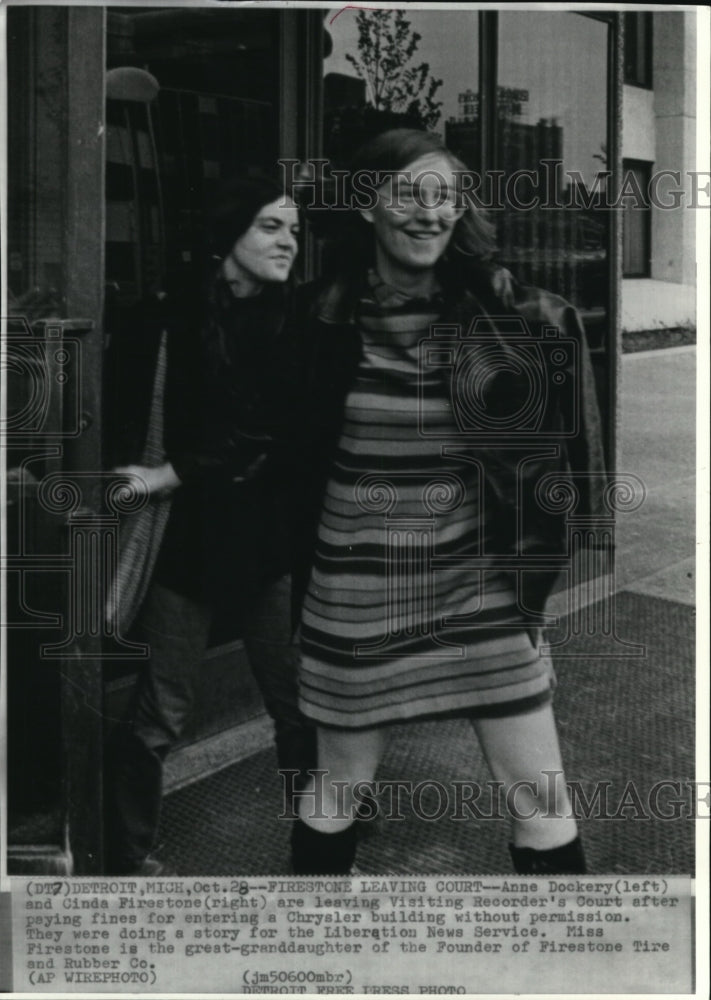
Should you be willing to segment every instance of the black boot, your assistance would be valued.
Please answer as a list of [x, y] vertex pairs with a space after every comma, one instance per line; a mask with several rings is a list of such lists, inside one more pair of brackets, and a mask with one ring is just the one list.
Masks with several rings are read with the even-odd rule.
[[581, 841], [579, 836], [570, 842], [555, 848], [544, 850], [539, 850], [527, 847], [517, 847], [510, 843], [509, 847], [515, 870], [518, 874], [527, 875], [552, 875], [585, 874], [587, 870]]
[[336, 833], [324, 833], [310, 827], [299, 818], [294, 823], [291, 836], [292, 868], [294, 874], [303, 875], [340, 875], [349, 874], [355, 858], [356, 846], [356, 827], [355, 823]]

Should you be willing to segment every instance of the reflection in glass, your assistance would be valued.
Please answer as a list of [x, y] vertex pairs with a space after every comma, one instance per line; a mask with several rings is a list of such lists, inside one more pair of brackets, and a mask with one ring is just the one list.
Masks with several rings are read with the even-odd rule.
[[558, 292], [581, 310], [593, 346], [601, 344], [608, 297], [607, 254], [609, 211], [603, 207], [607, 166], [607, 24], [574, 13], [537, 11], [499, 14], [496, 166], [502, 170], [507, 197], [497, 219], [502, 258], [523, 281]]
[[324, 64], [324, 155], [341, 167], [360, 143], [374, 133], [393, 126], [426, 127], [441, 134], [450, 148], [475, 172], [481, 168], [481, 135], [484, 128], [496, 138], [479, 194], [497, 224], [501, 260], [523, 281], [556, 291], [575, 304], [584, 315], [592, 342], [601, 347], [608, 299], [607, 256], [609, 214], [603, 206], [607, 176], [607, 23], [569, 12], [501, 12], [498, 16], [498, 77], [495, 100], [486, 94], [495, 122], [484, 122], [478, 72], [479, 14], [474, 11], [373, 11], [345, 9], [327, 24], [333, 47]]
[[328, 15], [325, 22], [332, 42], [331, 52], [324, 62], [324, 155], [337, 165], [343, 164], [358, 145], [373, 134], [391, 127], [427, 128], [444, 136], [446, 123], [458, 116], [462, 95], [478, 86], [478, 15], [477, 11], [395, 10], [370, 11], [347, 8]]
[[[8, 155], [7, 274], [8, 309], [11, 315], [23, 315], [30, 321], [45, 316], [64, 315], [65, 252], [64, 177], [58, 158], [67, 127], [67, 114], [64, 99], [66, 72], [56, 40], [61, 37], [63, 11], [48, 7], [35, 10], [28, 7], [12, 7], [7, 16], [8, 151]], [[36, 59], [35, 52], [43, 53], [41, 59]]]
[[278, 157], [278, 22], [274, 12], [142, 8], [109, 12], [107, 22], [107, 63], [109, 69], [138, 67], [152, 74], [158, 93], [131, 97], [107, 91], [106, 256], [107, 313], [168, 284], [202, 280], [205, 208], [222, 180], [246, 169], [271, 167]]
[[[493, 92], [480, 93], [478, 49], [480, 14], [472, 10], [359, 10], [344, 8], [325, 17], [332, 47], [324, 63], [324, 155], [337, 167], [345, 166], [354, 149], [373, 134], [394, 126], [426, 127], [442, 135], [447, 145], [480, 177], [473, 189], [497, 226], [498, 258], [520, 281], [557, 292], [580, 310], [592, 352], [603, 417], [608, 411], [607, 355], [609, 347], [609, 295], [608, 258], [610, 211], [606, 206], [608, 181], [608, 22], [566, 11], [498, 12], [497, 80], [490, 83]], [[488, 162], [483, 163], [482, 136], [488, 137]]]

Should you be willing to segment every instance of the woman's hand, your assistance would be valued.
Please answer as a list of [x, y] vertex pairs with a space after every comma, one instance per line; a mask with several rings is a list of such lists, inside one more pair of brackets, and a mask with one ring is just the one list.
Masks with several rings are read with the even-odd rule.
[[112, 470], [114, 474], [132, 478], [132, 485], [139, 495], [151, 497], [157, 495], [168, 495], [182, 484], [171, 463], [167, 462], [160, 466], [154, 467], [147, 467], [139, 465], [132, 465], [117, 467]]

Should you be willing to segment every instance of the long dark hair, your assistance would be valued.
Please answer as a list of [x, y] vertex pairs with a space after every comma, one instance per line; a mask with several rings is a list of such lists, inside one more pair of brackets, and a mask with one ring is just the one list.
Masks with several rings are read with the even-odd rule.
[[[284, 283], [267, 284], [255, 300], [235, 300], [228, 286], [221, 278], [221, 264], [236, 243], [249, 229], [260, 210], [266, 205], [284, 198], [291, 193], [273, 174], [262, 172], [237, 176], [222, 184], [207, 212], [205, 267], [202, 300], [205, 307], [202, 328], [206, 349], [215, 370], [234, 367], [238, 350], [248, 347], [248, 334], [267, 337], [279, 328], [283, 320], [286, 301], [290, 295], [293, 281], [292, 276]], [[246, 331], [238, 344], [235, 330], [225, 326], [229, 316], [230, 327], [239, 322], [258, 325], [262, 330]]]
[[278, 200], [289, 194], [284, 184], [280, 183], [275, 175], [264, 171], [257, 173], [240, 175], [229, 179], [221, 184], [207, 209], [206, 221], [207, 250], [213, 262], [224, 259], [229, 253], [237, 240], [247, 232], [259, 211], [266, 205]]
[[[398, 128], [382, 132], [362, 145], [353, 156], [350, 167], [351, 185], [354, 175], [362, 171], [386, 175], [401, 171], [423, 156], [437, 154], [445, 158], [455, 172], [468, 173], [466, 165], [450, 151], [439, 136], [428, 131], [405, 128]], [[468, 193], [462, 192], [466, 209], [455, 225], [451, 241], [437, 267], [444, 284], [462, 285], [474, 272], [491, 270], [491, 261], [495, 248], [494, 228], [480, 209], [476, 208]], [[329, 269], [351, 273], [361, 272], [373, 263], [374, 243], [372, 229], [362, 218], [356, 209], [350, 208], [342, 236], [334, 248]], [[354, 192], [350, 187], [351, 205]]]

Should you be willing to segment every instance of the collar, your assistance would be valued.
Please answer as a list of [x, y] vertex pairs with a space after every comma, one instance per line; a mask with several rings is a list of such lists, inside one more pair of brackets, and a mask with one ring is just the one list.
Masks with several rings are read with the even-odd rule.
[[[339, 275], [322, 286], [316, 300], [316, 316], [322, 322], [332, 325], [355, 324], [357, 304], [367, 287], [366, 276], [357, 282], [352, 282], [345, 276]], [[489, 280], [489, 290], [505, 304], [509, 304], [513, 297], [513, 279], [511, 273], [502, 266], [492, 271]], [[465, 289], [461, 297], [461, 304], [464, 305], [468, 302], [476, 302], [478, 297], [473, 289]]]
[[359, 299], [363, 282], [351, 283], [345, 276], [339, 276], [322, 286], [316, 301], [316, 314], [319, 320], [327, 324], [335, 325], [354, 324], [356, 316], [356, 306]]

